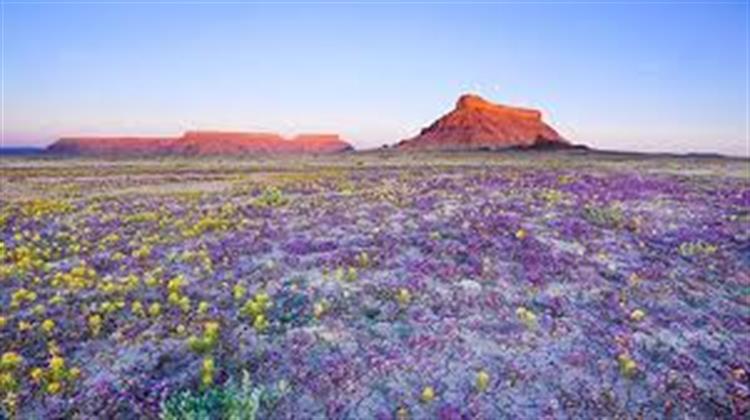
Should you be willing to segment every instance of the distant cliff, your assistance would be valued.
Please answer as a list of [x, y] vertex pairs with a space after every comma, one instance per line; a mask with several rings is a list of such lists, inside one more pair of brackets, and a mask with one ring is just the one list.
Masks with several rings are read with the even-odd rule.
[[169, 152], [171, 147], [179, 138], [153, 137], [70, 137], [68, 138], [61, 138], [46, 148], [46, 152], [63, 154], [82, 155], [104, 155], [133, 154], [164, 154]]
[[64, 137], [47, 147], [46, 153], [95, 156], [102, 155], [112, 156], [123, 155], [225, 155], [248, 154], [293, 154], [300, 153], [323, 154], [336, 153], [352, 150], [352, 146], [335, 134], [304, 134], [291, 139], [286, 139], [276, 134], [267, 133], [206, 131], [189, 131], [178, 137]]
[[558, 147], [570, 147], [571, 145], [551, 127], [542, 121], [541, 111], [495, 104], [475, 95], [464, 95], [459, 98], [454, 109], [421, 131], [416, 137], [402, 141], [396, 146], [400, 149], [431, 150], [489, 150], [513, 148]]

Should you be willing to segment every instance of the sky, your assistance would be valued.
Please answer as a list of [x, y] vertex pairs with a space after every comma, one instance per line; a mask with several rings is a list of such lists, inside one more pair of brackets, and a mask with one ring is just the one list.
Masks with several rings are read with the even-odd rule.
[[567, 138], [597, 148], [655, 152], [709, 152], [750, 156], [748, 137], [748, 1], [706, 2], [647, 1], [509, 2], [301, 2], [250, 4], [239, 2], [43, 2], [2, 0], [2, 145], [45, 145], [64, 135], [176, 135], [188, 129], [267, 131], [290, 135], [306, 132], [337, 132], [359, 148], [377, 147], [409, 137], [452, 108], [461, 93], [473, 92], [495, 102], [541, 109], [547, 121]]

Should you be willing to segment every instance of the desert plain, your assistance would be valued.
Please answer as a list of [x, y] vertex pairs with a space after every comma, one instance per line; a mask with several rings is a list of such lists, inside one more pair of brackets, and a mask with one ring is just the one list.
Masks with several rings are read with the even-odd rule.
[[750, 414], [750, 176], [748, 159], [630, 155], [571, 150], [520, 152], [352, 152], [333, 156], [104, 158], [10, 157], [0, 159], [0, 391], [3, 416], [23, 418], [185, 418], [189, 413], [197, 418], [482, 418], [742, 418]]

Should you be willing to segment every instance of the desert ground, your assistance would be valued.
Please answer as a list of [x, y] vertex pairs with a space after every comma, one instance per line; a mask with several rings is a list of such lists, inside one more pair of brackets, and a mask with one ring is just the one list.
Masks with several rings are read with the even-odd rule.
[[439, 153], [394, 153], [385, 151], [321, 157], [251, 158], [76, 159], [7, 157], [0, 160], [0, 397], [3, 417], [32, 418], [378, 418], [746, 418], [750, 411], [750, 162], [745, 159], [653, 157], [577, 152]]

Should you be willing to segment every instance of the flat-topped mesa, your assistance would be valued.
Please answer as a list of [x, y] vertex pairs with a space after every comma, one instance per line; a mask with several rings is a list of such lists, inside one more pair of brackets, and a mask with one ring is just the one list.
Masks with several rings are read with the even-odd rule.
[[268, 154], [288, 154], [303, 153], [322, 154], [335, 153], [352, 150], [352, 146], [334, 134], [304, 134], [289, 140], [273, 133], [251, 132], [189, 131], [180, 136], [172, 138], [164, 137], [85, 137], [63, 138], [46, 148], [48, 152], [65, 154], [86, 155], [142, 155], [155, 153], [164, 154], [203, 155]]
[[542, 113], [537, 110], [495, 104], [476, 95], [466, 94], [459, 98], [453, 110], [422, 130], [418, 136], [399, 142], [398, 147], [403, 149], [452, 150], [466, 150], [547, 147], [570, 147], [569, 143], [565, 140], [551, 127], [542, 121]]
[[511, 116], [536, 120], [541, 120], [542, 115], [540, 111], [526, 108], [514, 107], [491, 103], [477, 95], [471, 94], [463, 94], [458, 100], [455, 108], [456, 110], [477, 111], [485, 111], [495, 113], [503, 112]]
[[114, 155], [125, 154], [132, 155], [167, 154], [178, 137], [100, 137], [73, 137], [61, 138], [46, 148], [46, 152], [61, 154], [84, 155]]
[[352, 146], [340, 138], [339, 134], [300, 134], [289, 141], [293, 143], [304, 152], [333, 153], [343, 151], [353, 150]]
[[352, 150], [351, 144], [341, 140], [337, 134], [306, 134], [300, 135], [290, 140], [273, 133], [255, 132], [257, 133], [237, 132], [203, 131], [191, 131], [184, 134], [175, 145], [179, 152], [191, 154], [233, 154], [256, 153], [264, 154], [285, 153], [334, 153]]
[[182, 154], [201, 155], [221, 155], [244, 154], [252, 152], [257, 153], [286, 152], [286, 149], [282, 150], [284, 139], [278, 134], [258, 132], [232, 132], [210, 131], [187, 131], [174, 145], [175, 152]]

